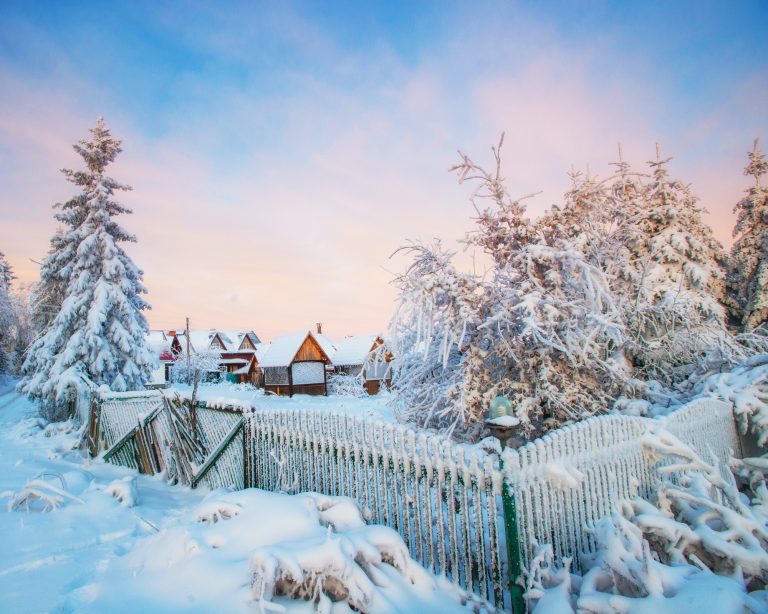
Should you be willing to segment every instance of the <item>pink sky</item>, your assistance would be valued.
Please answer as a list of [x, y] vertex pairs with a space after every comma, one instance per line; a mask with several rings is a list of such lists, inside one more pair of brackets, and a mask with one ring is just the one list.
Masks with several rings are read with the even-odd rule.
[[[111, 176], [134, 187], [122, 200], [135, 211], [121, 221], [140, 241], [127, 249], [145, 273], [152, 328], [180, 327], [188, 315], [194, 328], [253, 328], [264, 340], [323, 321], [330, 337], [385, 330], [394, 307], [393, 273], [404, 269], [403, 259], [388, 257], [408, 239], [459, 239], [471, 226], [468, 189], [447, 172], [460, 147], [479, 161], [489, 161], [489, 146], [506, 130], [505, 171], [512, 194], [543, 192], [529, 203], [534, 216], [562, 198], [571, 164], [605, 176], [621, 141], [626, 158], [639, 165], [652, 157], [657, 140], [672, 157], [671, 172], [694, 185], [718, 239], [728, 246], [733, 222], [732, 208], [749, 183], [741, 173], [754, 137], [766, 132], [766, 73], [757, 70], [720, 95], [719, 102], [668, 118], [669, 96], [661, 93], [669, 84], [640, 53], [623, 57], [620, 68], [603, 58], [605, 41], [583, 46], [563, 43], [547, 27], [530, 27], [512, 43], [500, 32], [440, 40], [416, 61], [406, 61], [387, 46], [376, 50], [377, 66], [370, 68], [370, 55], [349, 56], [331, 42], [307, 30], [301, 41], [338, 72], [328, 81], [301, 74], [299, 88], [278, 97], [259, 95], [258, 88], [233, 86], [218, 95], [213, 109], [182, 108], [166, 115], [163, 131], [150, 129], [104, 86], [63, 62], [52, 76], [21, 73], [10, 62], [0, 61], [0, 159], [5, 189], [0, 192], [0, 246], [22, 281], [33, 281], [55, 226], [50, 205], [73, 195], [58, 168], [79, 166], [72, 146], [102, 113], [125, 150], [111, 168]], [[595, 71], [596, 54], [611, 67], [610, 78]], [[222, 134], [238, 140], [232, 164]], [[266, 119], [280, 115], [280, 130], [273, 135]], [[353, 87], [341, 77], [355, 74]], [[491, 57], [483, 71], [476, 67]]]

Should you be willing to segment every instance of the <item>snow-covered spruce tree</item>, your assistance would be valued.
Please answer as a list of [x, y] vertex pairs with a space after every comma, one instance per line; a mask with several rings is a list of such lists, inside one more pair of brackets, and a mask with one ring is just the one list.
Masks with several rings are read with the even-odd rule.
[[65, 204], [57, 203], [54, 207], [62, 209], [53, 216], [69, 230], [64, 231], [64, 226], [58, 227], [50, 240], [49, 250], [40, 267], [40, 280], [36, 285], [31, 297], [31, 315], [30, 322], [36, 334], [35, 338], [28, 347], [20, 370], [25, 377], [33, 377], [39, 373], [46, 373], [50, 370], [53, 357], [51, 353], [44, 350], [45, 334], [61, 308], [66, 293], [73, 262], [77, 247], [77, 236], [74, 231], [84, 220], [87, 213], [85, 200], [80, 193]]
[[642, 192], [622, 202], [623, 246], [626, 250], [625, 269], [616, 278], [613, 287], [622, 306], [627, 333], [625, 352], [644, 378], [658, 380], [668, 384], [683, 378], [706, 353], [716, 349], [730, 353], [733, 341], [726, 327], [724, 306], [725, 294], [724, 255], [710, 228], [703, 221], [696, 198], [682, 182], [669, 178], [666, 168], [669, 159], [661, 159], [657, 154], [657, 160], [649, 163], [652, 173], [650, 179], [642, 184]]
[[0, 375], [4, 375], [10, 370], [11, 360], [9, 351], [12, 340], [15, 319], [13, 303], [11, 293], [11, 284], [15, 276], [10, 265], [2, 252], [0, 252]]
[[747, 195], [735, 206], [734, 211], [737, 215], [737, 221], [733, 233], [735, 240], [730, 253], [728, 284], [729, 296], [732, 316], [744, 331], [750, 331], [768, 319], [768, 186], [761, 185], [761, 177], [768, 172], [768, 162], [759, 147], [759, 140], [755, 139], [753, 151], [749, 153], [749, 163], [743, 173], [754, 178], [755, 184], [747, 190]]
[[66, 178], [81, 189], [81, 193], [61, 206], [62, 212], [57, 218], [67, 224], [60, 241], [52, 245], [51, 261], [60, 255], [65, 262], [71, 250], [72, 257], [67, 264], [66, 289], [60, 309], [45, 333], [30, 351], [30, 365], [25, 365], [25, 377], [19, 386], [23, 392], [48, 404], [62, 404], [72, 399], [83, 383], [108, 386], [114, 390], [140, 389], [149, 377], [153, 364], [153, 357], [146, 344], [147, 323], [142, 311], [150, 306], [140, 297], [146, 291], [141, 282], [142, 274], [119, 244], [136, 240], [113, 219], [117, 215], [132, 212], [114, 200], [114, 192], [131, 189], [106, 176], [105, 170], [121, 151], [119, 140], [114, 139], [100, 117], [91, 133], [91, 139], [82, 141], [73, 147], [84, 160], [86, 168], [82, 171], [64, 170]]

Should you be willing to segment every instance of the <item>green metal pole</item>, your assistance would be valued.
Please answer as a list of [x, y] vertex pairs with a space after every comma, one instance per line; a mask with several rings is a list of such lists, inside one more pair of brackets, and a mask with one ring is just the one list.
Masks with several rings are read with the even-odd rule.
[[504, 470], [503, 451], [504, 447], [500, 456], [500, 468], [502, 475], [502, 499], [507, 555], [508, 576], [512, 610], [513, 614], [522, 614], [526, 612], [526, 604], [523, 595], [523, 589], [516, 581], [522, 574], [515, 498], [507, 481]]

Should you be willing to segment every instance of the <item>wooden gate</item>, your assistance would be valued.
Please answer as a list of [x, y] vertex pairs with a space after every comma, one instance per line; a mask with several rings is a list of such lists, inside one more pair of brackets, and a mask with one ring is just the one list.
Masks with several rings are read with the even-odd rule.
[[103, 395], [93, 404], [89, 428], [89, 445], [92, 455], [101, 454], [104, 461], [137, 469], [140, 473], [153, 474], [163, 472], [169, 481], [195, 486], [203, 484], [211, 488], [224, 487], [243, 488], [243, 421], [240, 411], [210, 408], [201, 403], [192, 407], [176, 398], [166, 398], [159, 390], [144, 393]]

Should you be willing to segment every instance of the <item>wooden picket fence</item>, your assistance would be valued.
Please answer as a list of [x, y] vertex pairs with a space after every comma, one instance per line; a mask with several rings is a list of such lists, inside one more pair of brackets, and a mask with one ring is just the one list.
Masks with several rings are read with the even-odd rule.
[[266, 412], [256, 410], [246, 414], [246, 468], [246, 485], [258, 488], [291, 492], [314, 491], [330, 495], [353, 497], [359, 502], [366, 518], [372, 522], [389, 526], [400, 532], [413, 557], [432, 572], [448, 576], [464, 588], [492, 602], [503, 604], [508, 585], [504, 570], [505, 545], [501, 511], [501, 476], [490, 455], [466, 455], [463, 446], [456, 446], [447, 439], [391, 424], [319, 411], [299, 411]]
[[[312, 491], [357, 499], [367, 520], [392, 527], [400, 533], [414, 558], [433, 573], [445, 575], [464, 589], [476, 593], [501, 608], [519, 610], [524, 607], [520, 586], [512, 582], [530, 562], [537, 544], [552, 543], [556, 556], [579, 558], [582, 553], [594, 551], [595, 545], [587, 527], [612, 511], [621, 500], [635, 496], [650, 497], [661, 480], [657, 461], [642, 446], [642, 437], [650, 428], [665, 427], [706, 457], [723, 464], [731, 453], [740, 456], [739, 440], [730, 405], [709, 399], [695, 401], [660, 420], [612, 415], [598, 417], [555, 431], [518, 449], [506, 449], [501, 457], [424, 432], [355, 416], [318, 411], [276, 411], [198, 406], [193, 417], [191, 409], [158, 392], [102, 395], [91, 409], [92, 451], [107, 460], [153, 474], [163, 470], [168, 478], [193, 485], [249, 487], [288, 492]], [[557, 477], [564, 468], [578, 470], [583, 476], [573, 485], [564, 487]]]

